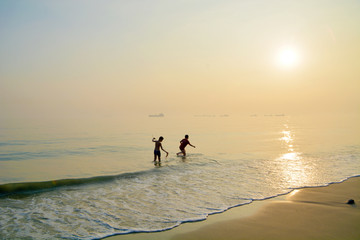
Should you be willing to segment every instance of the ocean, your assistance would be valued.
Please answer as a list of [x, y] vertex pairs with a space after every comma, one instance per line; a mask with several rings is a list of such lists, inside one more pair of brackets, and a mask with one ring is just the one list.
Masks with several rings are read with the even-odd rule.
[[[233, 207], [249, 204], [256, 200], [262, 200], [288, 193], [295, 189], [306, 187], [324, 186], [360, 175], [360, 119], [358, 115], [302, 115], [290, 116], [282, 114], [232, 115], [204, 115], [172, 116], [166, 114], [162, 116], [144, 116], [94, 120], [0, 120], [0, 239], [97, 239], [118, 234], [164, 231], [176, 227], [183, 223], [203, 220], [212, 214], [223, 212]], [[163, 146], [169, 153], [168, 158], [163, 152], [161, 164], [153, 164], [153, 138], [164, 137]], [[180, 141], [186, 134], [190, 135], [189, 140], [197, 148], [187, 147], [187, 157], [176, 156]]]

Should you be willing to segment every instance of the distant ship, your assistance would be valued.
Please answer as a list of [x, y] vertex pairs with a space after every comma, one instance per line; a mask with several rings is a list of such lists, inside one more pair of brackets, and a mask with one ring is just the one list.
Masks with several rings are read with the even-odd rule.
[[267, 114], [263, 116], [268, 117], [274, 117], [272, 116], [278, 117], [287, 116], [284, 114]]
[[164, 117], [164, 114], [162, 113], [158, 113], [160, 114], [152, 114], [148, 116], [150, 117]]

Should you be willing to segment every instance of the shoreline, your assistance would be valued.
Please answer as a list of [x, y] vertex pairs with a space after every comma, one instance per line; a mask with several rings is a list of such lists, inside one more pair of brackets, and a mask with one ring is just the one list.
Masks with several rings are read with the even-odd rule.
[[[195, 222], [184, 223], [179, 226], [169, 230], [159, 232], [143, 233], [134, 233], [122, 235], [116, 235], [103, 238], [109, 240], [138, 240], [167, 239], [178, 240], [183, 239], [187, 240], [204, 239], [360, 239], [360, 206], [360, 176], [353, 176], [339, 183], [332, 183], [326, 186], [312, 187], [306, 187], [294, 190], [287, 194], [263, 200], [256, 200], [249, 204], [234, 207], [222, 213], [210, 215], [206, 220]], [[351, 205], [347, 204], [348, 199], [355, 199], [355, 204]]]

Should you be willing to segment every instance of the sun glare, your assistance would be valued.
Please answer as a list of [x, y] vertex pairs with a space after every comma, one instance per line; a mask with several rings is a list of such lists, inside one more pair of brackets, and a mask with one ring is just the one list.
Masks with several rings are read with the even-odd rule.
[[294, 68], [294, 67], [298, 66], [298, 65], [300, 61], [300, 57], [299, 52], [297, 48], [293, 46], [282, 46], [278, 51], [276, 57], [276, 64], [280, 67], [286, 69]]

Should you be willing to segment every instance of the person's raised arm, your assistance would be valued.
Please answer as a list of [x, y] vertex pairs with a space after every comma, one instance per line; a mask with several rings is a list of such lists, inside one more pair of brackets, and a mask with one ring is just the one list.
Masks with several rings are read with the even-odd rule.
[[156, 142], [156, 138], [154, 137], [153, 136], [152, 142]]

